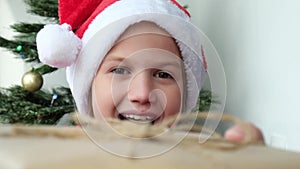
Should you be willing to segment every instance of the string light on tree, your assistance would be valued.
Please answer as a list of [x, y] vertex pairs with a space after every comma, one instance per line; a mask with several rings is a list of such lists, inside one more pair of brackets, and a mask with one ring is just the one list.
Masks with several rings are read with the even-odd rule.
[[19, 45], [16, 47], [16, 51], [20, 51], [18, 52], [22, 51], [23, 48], [22, 45]]
[[52, 98], [50, 106], [53, 106], [54, 102], [58, 97], [58, 94], [54, 93], [52, 96]]
[[42, 86], [43, 84], [43, 80], [42, 76], [38, 73], [33, 71], [28, 71], [30, 72], [25, 73], [22, 78], [22, 85], [24, 89], [30, 92], [34, 92], [39, 90]]

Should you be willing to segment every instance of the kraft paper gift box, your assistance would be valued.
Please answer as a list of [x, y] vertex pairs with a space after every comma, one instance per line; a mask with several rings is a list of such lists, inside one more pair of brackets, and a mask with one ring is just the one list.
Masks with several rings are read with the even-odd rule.
[[[268, 147], [260, 143], [246, 143], [240, 144], [227, 142], [223, 140], [217, 140], [209, 139], [203, 143], [199, 143], [198, 135], [192, 134], [188, 134], [176, 144], [170, 147], [163, 147], [169, 145], [179, 134], [175, 132], [171, 132], [158, 139], [147, 139], [145, 140], [136, 138], [134, 144], [123, 137], [116, 137], [112, 136], [108, 133], [102, 132], [102, 135], [93, 135], [83, 128], [71, 127], [39, 126], [6, 126], [0, 128], [0, 169], [51, 169], [55, 168], [70, 169], [89, 169], [98, 168], [113, 169], [117, 168], [144, 169], [175, 169], [186, 168], [190, 169], [194, 168], [201, 169], [300, 169], [300, 154]], [[138, 158], [140, 153], [149, 152], [154, 151], [154, 153], [145, 158]], [[162, 150], [161, 153], [155, 153], [156, 150]], [[120, 149], [121, 155], [116, 155]], [[113, 150], [105, 149], [110, 146]], [[102, 140], [99, 142], [94, 140]]]

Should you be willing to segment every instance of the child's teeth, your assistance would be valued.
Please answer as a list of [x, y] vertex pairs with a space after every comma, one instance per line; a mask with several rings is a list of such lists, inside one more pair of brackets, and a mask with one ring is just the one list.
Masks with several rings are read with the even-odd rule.
[[129, 114], [125, 114], [124, 116], [128, 119], [130, 119], [142, 121], [146, 121], [147, 120], [148, 121], [153, 119], [149, 116], [144, 116]]

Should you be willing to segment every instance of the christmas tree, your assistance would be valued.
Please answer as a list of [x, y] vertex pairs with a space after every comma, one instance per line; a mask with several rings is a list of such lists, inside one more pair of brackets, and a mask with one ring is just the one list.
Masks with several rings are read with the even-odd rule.
[[[0, 124], [14, 123], [29, 124], [55, 124], [66, 113], [74, 112], [75, 107], [71, 93], [68, 88], [62, 87], [52, 90], [52, 92], [48, 92], [40, 90], [41, 89], [43, 82], [42, 74], [43, 75], [56, 71], [57, 69], [42, 64], [41, 66], [33, 68], [22, 77], [22, 86], [14, 86], [10, 88], [0, 90]], [[23, 59], [26, 63], [33, 62], [40, 63], [37, 52], [35, 39], [38, 31], [43, 28], [45, 24], [50, 23], [58, 23], [58, 4], [57, 0], [23, 0], [29, 7], [28, 12], [45, 18], [46, 23], [17, 23], [10, 27], [19, 34], [15, 36], [13, 40], [6, 39], [0, 36], [0, 46], [7, 49]], [[201, 111], [208, 111], [212, 100], [211, 92], [207, 90], [201, 90], [198, 104], [195, 109]]]
[[[41, 66], [33, 68], [22, 77], [22, 86], [14, 86], [10, 88], [0, 90], [0, 123], [44, 124], [54, 124], [66, 113], [74, 112], [74, 102], [70, 90], [64, 87], [54, 88], [51, 92], [39, 90], [41, 89], [43, 82], [42, 74], [43, 75], [56, 71], [58, 69], [41, 64]], [[9, 50], [24, 60], [25, 62], [40, 63], [37, 52], [35, 40], [37, 32], [47, 23], [58, 23], [58, 15], [57, 10], [58, 4], [57, 0], [23, 0], [29, 7], [28, 12], [45, 18], [45, 23], [17, 23], [10, 26], [18, 35], [14, 36], [13, 40], [6, 39], [0, 36], [0, 46]]]

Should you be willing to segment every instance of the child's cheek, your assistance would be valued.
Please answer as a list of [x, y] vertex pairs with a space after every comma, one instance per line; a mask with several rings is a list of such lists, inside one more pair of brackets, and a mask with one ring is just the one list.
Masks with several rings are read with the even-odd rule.
[[110, 84], [111, 80], [107, 77], [103, 76], [99, 76], [94, 82], [92, 91], [93, 93], [93, 99], [92, 103], [93, 105], [93, 109], [94, 115], [97, 119], [110, 118], [114, 117], [114, 115], [115, 105], [112, 97], [111, 82]]
[[169, 92], [169, 95], [167, 97], [167, 103], [165, 112], [165, 116], [166, 118], [172, 116], [176, 115], [176, 114], [180, 113], [182, 104], [181, 93], [178, 87], [175, 87], [177, 88]]

